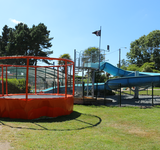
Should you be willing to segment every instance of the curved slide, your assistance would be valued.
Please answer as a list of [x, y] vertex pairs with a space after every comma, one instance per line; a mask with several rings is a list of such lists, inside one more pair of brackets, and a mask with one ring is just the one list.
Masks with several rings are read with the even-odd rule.
[[[129, 87], [144, 86], [151, 85], [152, 83], [157, 86], [160, 86], [160, 73], [155, 73], [143, 72], [139, 72], [139, 76], [135, 76], [135, 72], [133, 71], [129, 71], [123, 70], [114, 66], [111, 64], [107, 62], [101, 62], [100, 65], [100, 70], [103, 70], [108, 73], [113, 75], [114, 76], [118, 76], [122, 78], [110, 79], [106, 82], [106, 89], [109, 90], [114, 90], [120, 88], [120, 84], [121, 86], [122, 87]], [[98, 69], [99, 67], [99, 63], [88, 63], [84, 64], [84, 67], [89, 67], [94, 69]], [[98, 85], [98, 89], [100, 90], [104, 90], [104, 83], [99, 83]], [[53, 87], [45, 90], [43, 91], [46, 93], [48, 93], [53, 92]], [[91, 88], [92, 86], [92, 84], [89, 84], [89, 88]], [[65, 89], [63, 88], [65, 87], [61, 87], [61, 90]], [[95, 90], [96, 88], [96, 86], [94, 86]]]
[[[135, 76], [135, 72], [133, 71], [128, 71], [118, 68], [107, 62], [103, 63], [101, 63], [100, 66], [100, 70], [104, 70], [104, 71], [109, 73], [113, 75], [114, 76], [118, 76], [122, 77], [126, 76], [124, 77], [131, 76]], [[151, 76], [160, 75], [160, 73], [156, 73], [144, 72], [139, 72], [139, 76], [143, 76], [146, 75], [149, 76], [147, 75]]]
[[[151, 85], [153, 83], [155, 85], [160, 85], [160, 73], [153, 73], [143, 72], [139, 72], [139, 76], [136, 77], [134, 71], [129, 71], [123, 70], [114, 66], [107, 62], [101, 62], [100, 65], [100, 70], [104, 70], [104, 71], [109, 73], [113, 75], [114, 76], [119, 76], [122, 78], [111, 79], [107, 81], [107, 89], [110, 90], [116, 89], [120, 87], [120, 83], [121, 85], [121, 87], [125, 87], [142, 86]], [[98, 63], [92, 63], [89, 65], [93, 68], [98, 69], [99, 66]], [[99, 88], [97, 89], [101, 90], [101, 88], [104, 89], [104, 86], [101, 85], [97, 87]]]

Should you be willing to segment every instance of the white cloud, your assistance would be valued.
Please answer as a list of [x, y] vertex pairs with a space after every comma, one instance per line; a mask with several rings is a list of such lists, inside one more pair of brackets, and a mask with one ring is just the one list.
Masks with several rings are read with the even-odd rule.
[[10, 21], [16, 24], [23, 23], [20, 21], [18, 21], [14, 19], [10, 19]]

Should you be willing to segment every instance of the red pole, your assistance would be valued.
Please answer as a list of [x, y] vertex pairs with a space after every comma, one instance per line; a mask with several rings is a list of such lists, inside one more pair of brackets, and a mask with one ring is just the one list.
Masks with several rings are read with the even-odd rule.
[[7, 66], [6, 68], [6, 94], [8, 94], [8, 90], [7, 77]]
[[59, 67], [57, 67], [57, 81], [58, 79], [57, 84], [57, 94], [59, 94]]
[[27, 58], [27, 65], [26, 78], [26, 102], [28, 99], [28, 79], [29, 67], [29, 58]]
[[2, 96], [4, 96], [4, 87], [3, 74], [3, 65], [2, 67]]
[[73, 64], [73, 95], [74, 97], [75, 85], [75, 73], [74, 68], [75, 70], [74, 62]]
[[67, 97], [67, 61], [65, 61], [65, 97]]
[[36, 85], [37, 79], [36, 81], [37, 77], [37, 67], [35, 67], [35, 95], [37, 93], [36, 90], [37, 90]]

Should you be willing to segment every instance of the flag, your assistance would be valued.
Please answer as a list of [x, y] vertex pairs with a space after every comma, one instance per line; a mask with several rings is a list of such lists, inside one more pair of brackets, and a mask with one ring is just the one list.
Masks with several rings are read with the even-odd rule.
[[97, 36], [101, 36], [101, 30], [96, 31], [92, 32], [92, 34], [95, 34]]

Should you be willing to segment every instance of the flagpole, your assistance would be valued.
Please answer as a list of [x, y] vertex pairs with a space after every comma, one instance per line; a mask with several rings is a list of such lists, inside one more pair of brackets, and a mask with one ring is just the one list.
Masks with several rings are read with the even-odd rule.
[[101, 42], [101, 25], [100, 27], [100, 31], [99, 44], [99, 71], [100, 69], [100, 54]]

